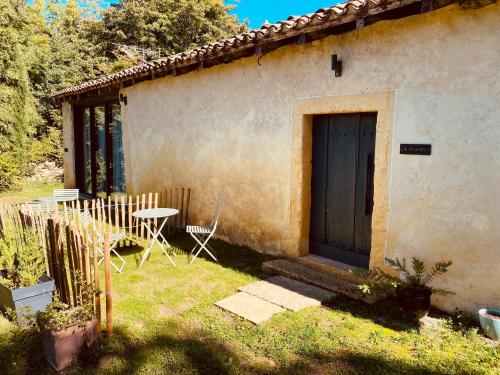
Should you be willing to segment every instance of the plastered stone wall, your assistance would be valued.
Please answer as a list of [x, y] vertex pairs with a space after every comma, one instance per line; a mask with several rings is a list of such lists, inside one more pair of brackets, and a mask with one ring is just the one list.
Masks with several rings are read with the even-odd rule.
[[[220, 194], [225, 200], [218, 237], [268, 253], [298, 255], [308, 251], [298, 232], [296, 222], [307, 222], [310, 213], [291, 211], [291, 202], [299, 199], [306, 186], [292, 186], [292, 167], [297, 158], [311, 158], [293, 146], [292, 111], [294, 101], [305, 99], [331, 100], [333, 104], [338, 96], [394, 92], [392, 142], [387, 163], [375, 169], [387, 169], [387, 228], [384, 239], [378, 239], [382, 246], [381, 257], [418, 257], [428, 262], [451, 258], [455, 264], [437, 286], [455, 291], [456, 295], [434, 299], [437, 306], [450, 310], [457, 307], [471, 312], [481, 306], [498, 306], [500, 302], [500, 247], [500, 141], [500, 9], [497, 4], [477, 10], [462, 10], [455, 6], [399, 20], [383, 22], [342, 35], [329, 37], [304, 46], [289, 46], [263, 56], [259, 65], [256, 56], [176, 77], [167, 77], [137, 84], [124, 90], [129, 102], [123, 109], [127, 186], [131, 193], [157, 191], [163, 187], [192, 187], [191, 222], [209, 222], [216, 197]], [[399, 155], [399, 143], [432, 143], [432, 156]], [[336, 78], [330, 68], [330, 56], [335, 53], [344, 61], [343, 77]]]
[[74, 138], [73, 115], [73, 110], [71, 104], [67, 102], [63, 102], [62, 105], [63, 132], [64, 164], [64, 184], [65, 188], [76, 188], [75, 172], [74, 145], [75, 140]]

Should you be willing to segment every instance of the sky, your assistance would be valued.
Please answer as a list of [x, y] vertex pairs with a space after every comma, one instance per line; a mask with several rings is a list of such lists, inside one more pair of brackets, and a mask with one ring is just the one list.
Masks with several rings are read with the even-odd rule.
[[[232, 4], [238, 7], [231, 13], [237, 14], [240, 20], [248, 19], [250, 28], [255, 29], [261, 27], [266, 20], [271, 23], [275, 23], [279, 21], [284, 20], [290, 15], [294, 15], [298, 16], [314, 12], [320, 8], [325, 7], [329, 7], [341, 1], [339, 0], [226, 0], [226, 4]], [[115, 3], [119, 0], [104, 0], [104, 3]]]
[[254, 29], [259, 28], [266, 20], [273, 23], [284, 20], [291, 15], [302, 15], [314, 12], [320, 8], [332, 6], [338, 2], [338, 0], [229, 0], [225, 3], [238, 6], [232, 13], [237, 14], [240, 20], [248, 19], [250, 28]]
[[[238, 15], [241, 22], [246, 19], [249, 21], [249, 27], [252, 29], [260, 28], [265, 21], [269, 21], [271, 23], [275, 23], [279, 21], [286, 20], [288, 16], [292, 15], [297, 16], [303, 15], [314, 12], [319, 9], [325, 7], [329, 7], [344, 0], [225, 0], [226, 4], [231, 5], [236, 5], [236, 8], [230, 13]], [[102, 6], [106, 8], [112, 3], [116, 3], [120, 0], [101, 0]], [[34, 0], [27, 0], [30, 4]]]

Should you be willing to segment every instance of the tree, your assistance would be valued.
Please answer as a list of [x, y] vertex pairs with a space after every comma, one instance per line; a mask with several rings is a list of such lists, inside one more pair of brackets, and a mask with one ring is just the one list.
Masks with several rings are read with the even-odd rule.
[[113, 60], [117, 60], [116, 54], [117, 48], [116, 44], [121, 44], [159, 51], [164, 55], [176, 53], [228, 37], [247, 30], [246, 24], [240, 24], [237, 17], [229, 14], [233, 6], [225, 6], [223, 0], [122, 0], [119, 4], [113, 5], [107, 10], [102, 11], [102, 19], [97, 19], [89, 29], [89, 35], [102, 49], [102, 54]]
[[33, 60], [33, 50], [32, 25], [29, 20], [28, 11], [24, 3], [13, 0], [0, 0], [0, 190], [11, 187], [19, 177], [25, 173], [28, 159], [26, 146], [30, 137], [42, 120], [37, 110], [37, 101], [33, 93], [29, 74]]
[[138, 63], [137, 55], [116, 46], [116, 43], [158, 50], [164, 55], [178, 52], [218, 40], [246, 30], [246, 24], [240, 24], [235, 16], [228, 15], [231, 7], [225, 6], [223, 0], [124, 0], [108, 9], [102, 9], [97, 0], [35, 0], [29, 5], [23, 0], [0, 0], [0, 191], [11, 188], [16, 181], [28, 173], [30, 164], [49, 159], [62, 162], [62, 121], [59, 107], [51, 97], [56, 91]]

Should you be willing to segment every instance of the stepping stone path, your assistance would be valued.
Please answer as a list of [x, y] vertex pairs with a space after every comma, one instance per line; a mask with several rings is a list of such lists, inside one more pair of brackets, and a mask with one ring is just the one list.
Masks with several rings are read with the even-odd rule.
[[316, 306], [320, 306], [322, 302], [337, 295], [330, 291], [282, 276], [276, 276], [268, 279], [255, 282], [239, 288], [240, 292], [216, 303], [216, 305], [226, 310], [236, 314], [256, 324], [259, 324], [269, 319], [275, 314], [283, 312], [287, 309], [297, 312], [307, 307]]
[[241, 292], [216, 303], [216, 305], [224, 309], [242, 317], [256, 324], [261, 323], [269, 319], [274, 315], [281, 312], [286, 311], [279, 306], [249, 294]]

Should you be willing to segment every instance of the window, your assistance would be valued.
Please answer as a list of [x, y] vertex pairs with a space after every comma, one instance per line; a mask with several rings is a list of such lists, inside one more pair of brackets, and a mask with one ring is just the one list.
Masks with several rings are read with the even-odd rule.
[[123, 147], [123, 138], [121, 118], [121, 109], [119, 104], [114, 102], [94, 106], [82, 107], [75, 107], [75, 136], [76, 176], [78, 188], [83, 192], [93, 196], [106, 196], [115, 193], [126, 193]]

